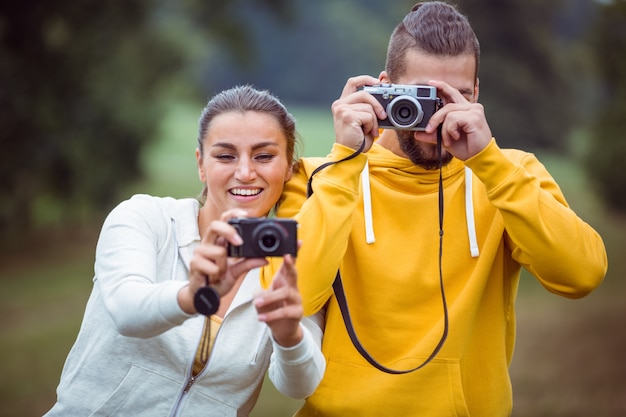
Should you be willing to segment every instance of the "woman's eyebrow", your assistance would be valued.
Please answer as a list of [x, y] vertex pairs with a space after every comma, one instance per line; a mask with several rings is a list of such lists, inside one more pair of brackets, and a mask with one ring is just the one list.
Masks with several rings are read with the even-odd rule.
[[227, 142], [217, 142], [211, 145], [212, 148], [224, 148], [234, 150], [237, 148], [231, 143]]
[[266, 147], [279, 147], [279, 144], [275, 142], [271, 141], [267, 141], [263, 142], [255, 143], [252, 147], [253, 150], [255, 150]]
[[[266, 147], [277, 147], [281, 146], [277, 143], [272, 141], [266, 141], [262, 142], [255, 143], [250, 147], [254, 150], [260, 149]], [[236, 146], [233, 144], [229, 142], [217, 142], [211, 145], [212, 148], [224, 148], [232, 150], [236, 150]]]

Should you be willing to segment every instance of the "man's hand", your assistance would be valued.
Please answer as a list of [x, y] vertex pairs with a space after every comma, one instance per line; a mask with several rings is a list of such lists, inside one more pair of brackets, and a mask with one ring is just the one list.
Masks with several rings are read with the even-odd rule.
[[484, 149], [492, 139], [492, 134], [486, 119], [483, 106], [478, 103], [468, 101], [458, 90], [441, 81], [430, 81], [429, 85], [436, 87], [445, 103], [443, 107], [432, 116], [424, 132], [431, 134], [435, 132], [440, 124], [442, 124], [442, 146], [455, 157], [464, 161], [474, 156]]
[[360, 87], [379, 84], [379, 79], [370, 76], [364, 75], [350, 78], [344, 87], [341, 97], [332, 104], [332, 111], [336, 138], [336, 142], [355, 150], [359, 149], [361, 143], [365, 140], [364, 152], [369, 150], [374, 140], [378, 135], [378, 119], [383, 119], [387, 117], [384, 108], [370, 93], [359, 91]]

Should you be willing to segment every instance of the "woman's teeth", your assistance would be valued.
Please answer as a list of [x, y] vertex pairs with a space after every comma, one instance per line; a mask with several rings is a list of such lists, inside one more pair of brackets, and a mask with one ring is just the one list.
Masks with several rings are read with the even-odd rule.
[[235, 195], [247, 196], [251, 196], [259, 194], [261, 191], [261, 189], [233, 189], [232, 188], [231, 193]]

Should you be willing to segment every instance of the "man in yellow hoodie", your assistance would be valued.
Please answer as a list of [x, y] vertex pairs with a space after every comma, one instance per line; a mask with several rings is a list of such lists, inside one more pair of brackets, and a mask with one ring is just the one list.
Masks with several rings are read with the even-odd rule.
[[[584, 297], [601, 283], [608, 267], [603, 239], [570, 209], [556, 182], [533, 154], [500, 148], [493, 137], [478, 98], [479, 43], [466, 17], [444, 2], [428, 2], [416, 5], [395, 30], [390, 39], [386, 67], [379, 77], [360, 76], [349, 79], [339, 100], [332, 106], [337, 141], [327, 158], [302, 159], [299, 170], [287, 186], [277, 215], [299, 219], [299, 236], [303, 243], [298, 255], [299, 284], [306, 315], [326, 308], [326, 321], [323, 349], [328, 364], [321, 384], [296, 415], [303, 416], [467, 416], [491, 417], [511, 415], [512, 393], [508, 370], [515, 342], [515, 303], [521, 267], [531, 272], [548, 291], [570, 298]], [[384, 129], [378, 138], [379, 127], [387, 121], [386, 108], [374, 94], [361, 88], [381, 83], [432, 86], [444, 105], [418, 130]], [[337, 299], [345, 293], [349, 318], [344, 320]], [[332, 290], [338, 270], [342, 286]]]

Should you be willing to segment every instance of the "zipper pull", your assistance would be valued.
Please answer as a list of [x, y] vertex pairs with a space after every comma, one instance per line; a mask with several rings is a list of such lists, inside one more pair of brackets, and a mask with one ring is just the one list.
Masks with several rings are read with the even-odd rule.
[[195, 381], [195, 376], [194, 378], [193, 376], [189, 378], [187, 383], [183, 391], [185, 394], [188, 393], [188, 392]]

